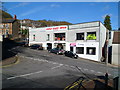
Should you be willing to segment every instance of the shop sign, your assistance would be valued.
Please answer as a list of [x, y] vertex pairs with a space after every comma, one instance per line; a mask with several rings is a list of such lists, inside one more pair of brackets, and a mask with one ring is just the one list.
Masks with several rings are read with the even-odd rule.
[[67, 26], [61, 26], [57, 27], [51, 27], [45, 29], [47, 30], [67, 30]]
[[76, 46], [76, 43], [70, 43], [70, 46]]
[[77, 42], [77, 46], [84, 46], [84, 44], [78, 43]]

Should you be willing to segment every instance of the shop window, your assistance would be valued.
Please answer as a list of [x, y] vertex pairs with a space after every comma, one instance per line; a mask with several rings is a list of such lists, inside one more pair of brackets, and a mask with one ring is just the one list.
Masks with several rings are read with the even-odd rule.
[[96, 32], [87, 32], [87, 38], [85, 39], [90, 40], [96, 40]]
[[55, 41], [65, 41], [65, 33], [56, 33], [54, 34], [55, 36]]
[[50, 39], [50, 34], [47, 34], [47, 41], [51, 40]]
[[87, 54], [92, 55], [96, 55], [96, 48], [94, 47], [87, 47]]
[[79, 54], [84, 54], [84, 47], [76, 47], [76, 53]]
[[35, 33], [33, 36], [33, 41], [35, 41]]
[[84, 33], [76, 33], [76, 40], [84, 40]]

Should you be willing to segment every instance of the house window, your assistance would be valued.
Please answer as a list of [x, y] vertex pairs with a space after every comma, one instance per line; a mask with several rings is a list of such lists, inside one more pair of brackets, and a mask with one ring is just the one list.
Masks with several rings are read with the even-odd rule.
[[87, 47], [87, 54], [92, 55], [96, 55], [96, 48], [94, 47]]
[[84, 33], [76, 33], [76, 40], [84, 40]]
[[96, 32], [87, 32], [87, 36], [86, 39], [89, 40], [96, 40]]
[[47, 34], [47, 41], [51, 40], [50, 39], [50, 34]]
[[76, 47], [76, 53], [79, 54], [84, 54], [84, 47]]
[[35, 41], [35, 33], [33, 36], [33, 41]]

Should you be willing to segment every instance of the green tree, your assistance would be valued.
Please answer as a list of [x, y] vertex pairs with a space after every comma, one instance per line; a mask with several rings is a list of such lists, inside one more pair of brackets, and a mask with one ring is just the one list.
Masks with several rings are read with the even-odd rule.
[[109, 14], [108, 16], [107, 14], [104, 21], [104, 25], [108, 30], [112, 30], [111, 26], [111, 22]]

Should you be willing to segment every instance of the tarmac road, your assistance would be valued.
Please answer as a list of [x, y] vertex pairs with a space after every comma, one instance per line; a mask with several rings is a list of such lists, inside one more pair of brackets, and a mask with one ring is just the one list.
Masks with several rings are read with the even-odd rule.
[[88, 79], [90, 80], [99, 76], [104, 76], [107, 71], [108, 71], [109, 77], [110, 78], [112, 79], [117, 71], [117, 67], [107, 66], [104, 64], [99, 63], [87, 60], [81, 59], [82, 58], [75, 59], [63, 56], [64, 55], [58, 55], [51, 53], [49, 53], [46, 51], [35, 50], [24, 47], [17, 46], [17, 47], [12, 48], [11, 51], [16, 52], [18, 53], [19, 59], [19, 63], [11, 66], [9, 67], [3, 68], [2, 73], [2, 88], [64, 88], [73, 82], [78, 78], [81, 77], [85, 77], [85, 80]]

